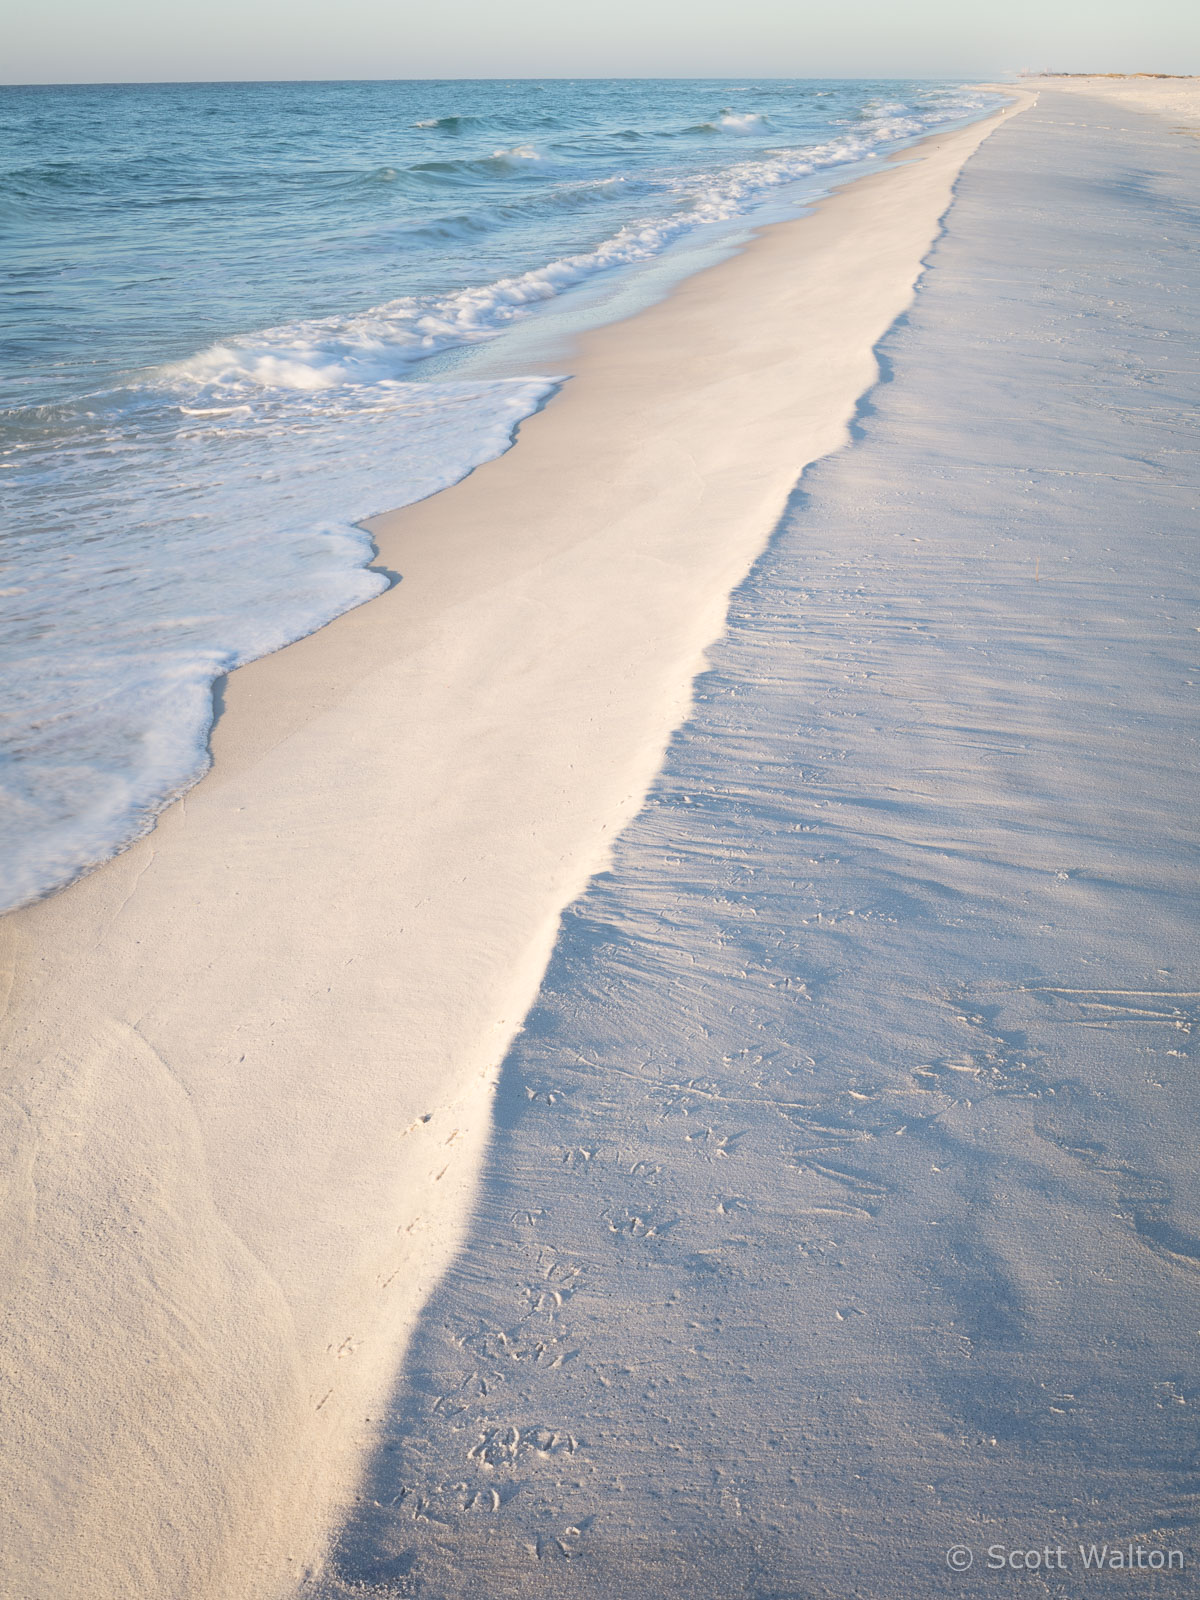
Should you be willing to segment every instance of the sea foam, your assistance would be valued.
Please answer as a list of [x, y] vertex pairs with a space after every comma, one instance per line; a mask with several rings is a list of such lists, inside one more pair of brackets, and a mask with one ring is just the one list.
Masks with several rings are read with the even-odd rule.
[[[53, 463], [39, 450], [27, 450], [3, 487], [15, 498], [52, 472], [58, 491], [6, 548], [7, 570], [23, 575], [0, 599], [8, 618], [0, 640], [0, 665], [8, 687], [0, 713], [0, 905], [19, 905], [76, 876], [146, 830], [161, 807], [206, 771], [214, 679], [301, 636], [386, 589], [388, 578], [370, 567], [374, 545], [355, 520], [438, 491], [508, 447], [514, 429], [554, 387], [545, 380], [464, 384], [360, 383], [315, 397], [315, 384], [267, 389], [239, 406], [185, 406], [164, 372], [156, 407], [116, 406], [107, 417], [82, 418], [70, 441], [57, 440]], [[300, 359], [271, 372], [292, 381], [312, 369]]]

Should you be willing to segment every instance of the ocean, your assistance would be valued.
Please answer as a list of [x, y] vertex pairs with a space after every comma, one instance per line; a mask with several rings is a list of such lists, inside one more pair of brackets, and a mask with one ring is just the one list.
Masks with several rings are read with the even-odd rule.
[[563, 327], [595, 318], [596, 288], [620, 282], [635, 296], [668, 267], [680, 274], [757, 223], [795, 213], [825, 187], [930, 131], [987, 114], [1000, 96], [949, 82], [583, 80], [150, 85], [0, 88], [0, 213], [5, 241], [0, 302], [0, 671], [0, 910], [36, 900], [122, 848], [207, 769], [214, 682], [233, 668], [305, 635], [387, 587], [361, 519], [435, 493], [501, 452], [556, 385], [544, 369], [523, 371], [516, 333], [555, 307]]

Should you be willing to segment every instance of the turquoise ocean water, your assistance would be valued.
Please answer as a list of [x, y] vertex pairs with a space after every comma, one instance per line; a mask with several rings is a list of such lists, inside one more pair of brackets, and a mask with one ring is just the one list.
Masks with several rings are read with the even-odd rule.
[[18, 905], [63, 884], [147, 829], [158, 810], [205, 771], [215, 678], [304, 634], [385, 588], [357, 520], [434, 492], [506, 448], [517, 424], [553, 391], [549, 379], [471, 358], [553, 304], [565, 311], [601, 283], [648, 269], [804, 203], [826, 174], [839, 177], [929, 131], [984, 114], [998, 97], [952, 83], [590, 80], [42, 87], [0, 89], [0, 345], [0, 673], [0, 907]]

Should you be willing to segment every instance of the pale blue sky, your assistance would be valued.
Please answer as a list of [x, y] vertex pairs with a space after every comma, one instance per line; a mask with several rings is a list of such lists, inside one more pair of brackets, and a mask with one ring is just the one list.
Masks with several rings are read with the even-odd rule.
[[252, 79], [561, 76], [970, 76], [1008, 75], [1026, 67], [1068, 70], [1141, 70], [1200, 73], [1200, 0], [791, 0], [593, 0], [587, 5], [559, 0], [236, 0], [25, 0], [0, 30], [0, 81], [8, 83]]

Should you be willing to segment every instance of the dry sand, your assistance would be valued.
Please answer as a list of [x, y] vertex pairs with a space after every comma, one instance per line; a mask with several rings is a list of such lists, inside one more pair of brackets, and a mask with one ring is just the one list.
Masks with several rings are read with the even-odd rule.
[[0, 1594], [30, 1600], [253, 1600], [286, 1592], [319, 1547], [323, 1526], [361, 1468], [360, 1430], [396, 1374], [408, 1331], [459, 1240], [480, 1164], [496, 1067], [537, 990], [562, 909], [606, 859], [608, 842], [640, 805], [734, 586], [768, 537], [803, 466], [843, 443], [856, 400], [877, 376], [872, 347], [905, 306], [959, 170], [996, 120], [928, 140], [888, 171], [853, 184], [798, 222], [776, 226], [633, 321], [587, 336], [565, 391], [522, 429], [518, 448], [445, 494], [378, 523], [381, 560], [404, 580], [380, 599], [231, 678], [208, 777], [125, 854], [62, 893], [4, 919], [0, 963], [9, 991], [4, 1019], [3, 1514]]
[[1115, 77], [1105, 75], [1049, 76], [1027, 80], [1031, 87], [1109, 101], [1120, 106], [1153, 113], [1170, 120], [1179, 134], [1200, 134], [1200, 77], [1162, 78], [1138, 75]]
[[1200, 150], [1151, 115], [1048, 89], [971, 159], [911, 306], [880, 345], [881, 381], [864, 400], [853, 443], [811, 467], [743, 586], [645, 805], [567, 916], [538, 998], [503, 1065], [484, 1177], [463, 1248], [422, 1314], [392, 1397], [372, 1418], [372, 1467], [311, 1600], [379, 1593], [445, 1600], [986, 1600], [1009, 1594], [1128, 1600], [1195, 1589], [1198, 1383], [1200, 912], [1197, 687], [1200, 318], [1195, 247]]

